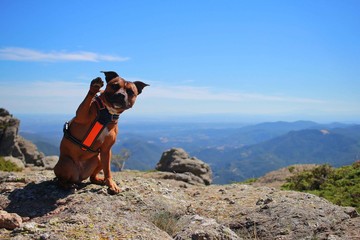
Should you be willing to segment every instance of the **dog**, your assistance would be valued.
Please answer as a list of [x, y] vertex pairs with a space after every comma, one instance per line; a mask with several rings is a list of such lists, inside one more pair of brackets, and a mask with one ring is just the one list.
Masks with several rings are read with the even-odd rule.
[[[106, 86], [105, 90], [100, 90], [104, 85], [103, 81], [99, 76], [91, 81], [90, 88], [85, 98], [79, 106], [73, 119], [64, 125], [64, 135], [60, 144], [60, 153], [59, 160], [53, 169], [60, 185], [65, 188], [69, 188], [77, 184], [90, 177], [90, 182], [96, 184], [108, 186], [111, 194], [119, 193], [120, 189], [112, 178], [111, 169], [111, 158], [112, 154], [111, 149], [116, 140], [118, 132], [118, 119], [120, 114], [133, 107], [138, 95], [142, 93], [143, 88], [149, 85], [140, 81], [130, 82], [120, 77], [116, 72], [110, 71], [101, 71], [105, 74]], [[104, 177], [98, 175], [102, 169]]]

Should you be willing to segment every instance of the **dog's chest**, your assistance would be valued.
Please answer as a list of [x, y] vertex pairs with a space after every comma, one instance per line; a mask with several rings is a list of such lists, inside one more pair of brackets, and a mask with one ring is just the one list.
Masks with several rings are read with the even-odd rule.
[[109, 138], [110, 134], [110, 130], [108, 126], [104, 127], [103, 129], [98, 136], [96, 140], [96, 144], [102, 145], [100, 144], [102, 144]]

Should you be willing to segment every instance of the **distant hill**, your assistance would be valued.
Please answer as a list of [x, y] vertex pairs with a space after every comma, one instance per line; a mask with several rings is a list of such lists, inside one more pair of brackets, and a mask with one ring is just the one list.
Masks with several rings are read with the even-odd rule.
[[113, 154], [119, 154], [123, 148], [124, 149], [128, 150], [130, 154], [129, 158], [125, 164], [125, 169], [140, 170], [147, 170], [154, 169], [156, 164], [160, 159], [162, 152], [163, 152], [158, 145], [156, 145], [140, 137], [132, 136], [132, 137], [120, 140], [119, 143], [114, 146], [112, 150]]
[[248, 145], [255, 144], [277, 137], [292, 131], [307, 129], [311, 128], [315, 128], [319, 126], [319, 124], [311, 121], [303, 121], [287, 122], [280, 121], [276, 122], [267, 122], [254, 125], [247, 126], [236, 130], [230, 135], [226, 137], [229, 140], [235, 141], [239, 145]]
[[41, 152], [48, 156], [53, 155], [59, 155], [59, 146], [58, 142], [60, 142], [60, 136], [56, 136], [55, 137], [53, 133], [44, 133], [46, 134], [37, 133], [21, 132], [21, 135], [33, 142], [38, 148]]
[[[113, 154], [119, 154], [123, 148], [130, 150], [130, 157], [125, 165], [125, 169], [149, 170], [154, 169], [163, 152], [173, 147], [182, 148], [190, 154], [210, 164], [214, 174], [214, 182], [219, 184], [242, 181], [249, 178], [262, 176], [270, 171], [294, 164], [317, 164], [328, 163], [336, 167], [349, 164], [360, 157], [360, 125], [351, 125], [342, 123], [320, 124], [312, 121], [278, 122], [268, 122], [251, 125], [215, 123], [189, 123], [151, 122], [147, 123], [125, 122], [119, 121], [120, 132], [117, 141], [113, 148]], [[48, 155], [57, 155], [59, 151], [59, 145], [62, 135], [62, 121], [68, 118], [62, 117], [53, 118], [47, 117], [43, 121], [32, 119], [21, 119], [22, 125], [20, 134], [35, 143], [41, 151]]]
[[227, 175], [222, 174], [218, 176], [218, 182], [223, 183], [231, 181], [234, 179], [243, 179], [262, 176], [268, 172], [283, 167], [295, 164], [317, 164], [328, 163], [333, 166], [337, 167], [350, 164], [359, 158], [360, 149], [359, 126], [352, 126], [345, 129], [326, 130], [310, 129], [296, 131], [292, 131], [286, 134], [261, 143], [256, 144], [237, 149], [226, 151], [219, 155], [219, 161], [213, 161], [212, 166], [215, 172], [219, 171], [220, 173], [225, 171]]

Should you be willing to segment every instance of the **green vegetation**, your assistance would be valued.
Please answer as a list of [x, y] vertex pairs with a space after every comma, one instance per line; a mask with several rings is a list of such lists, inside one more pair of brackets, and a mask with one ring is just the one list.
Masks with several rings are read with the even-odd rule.
[[10, 161], [6, 160], [2, 157], [0, 157], [0, 171], [13, 172], [18, 172], [23, 170], [14, 163]]
[[295, 168], [296, 167], [292, 166], [288, 168], [289, 172], [292, 173], [294, 172]]
[[244, 181], [240, 182], [236, 182], [234, 183], [245, 184], [250, 184], [256, 182], [258, 178], [251, 178], [247, 179]]
[[153, 224], [162, 230], [166, 232], [171, 236], [172, 236], [177, 232], [179, 231], [178, 221], [179, 221], [180, 216], [178, 215], [164, 210], [164, 211], [157, 212], [152, 216], [151, 220]]
[[311, 170], [301, 172], [287, 179], [287, 183], [282, 186], [282, 189], [287, 190], [293, 190], [311, 193], [317, 195], [326, 199], [337, 205], [355, 207], [360, 212], [360, 160], [351, 165], [338, 168], [332, 168], [329, 164], [321, 165]]

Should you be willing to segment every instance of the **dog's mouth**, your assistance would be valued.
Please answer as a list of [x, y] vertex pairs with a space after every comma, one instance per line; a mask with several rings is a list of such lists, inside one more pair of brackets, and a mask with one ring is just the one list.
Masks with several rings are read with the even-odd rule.
[[112, 103], [113, 107], [116, 109], [122, 109], [126, 107], [122, 104], [118, 103]]
[[114, 109], [119, 110], [125, 110], [131, 107], [127, 100], [125, 96], [121, 94], [105, 94], [106, 100], [111, 104]]

